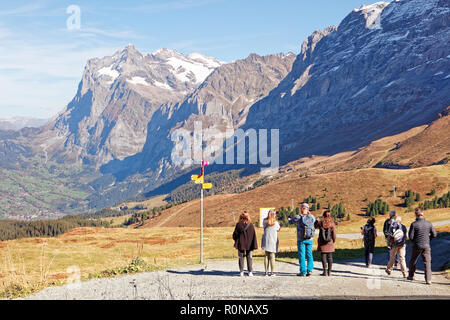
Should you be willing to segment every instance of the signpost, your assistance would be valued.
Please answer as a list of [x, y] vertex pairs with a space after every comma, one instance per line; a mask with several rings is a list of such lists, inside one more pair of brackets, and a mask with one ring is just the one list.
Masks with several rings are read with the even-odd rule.
[[204, 167], [208, 166], [209, 165], [208, 161], [204, 160], [202, 161], [201, 174], [199, 175], [192, 175], [191, 178], [196, 184], [200, 184], [202, 185], [201, 192], [201, 219], [200, 224], [201, 228], [200, 243], [200, 263], [203, 263], [203, 190], [206, 189], [211, 189], [212, 187], [212, 183], [204, 183]]
[[275, 208], [260, 208], [260, 214], [259, 227], [262, 228], [263, 226], [263, 220], [267, 218], [268, 216], [269, 211], [271, 210], [275, 210]]

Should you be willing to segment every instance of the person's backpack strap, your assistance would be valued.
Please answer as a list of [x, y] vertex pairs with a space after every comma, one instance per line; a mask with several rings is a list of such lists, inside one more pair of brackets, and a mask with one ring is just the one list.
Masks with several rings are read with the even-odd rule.
[[251, 223], [248, 223], [244, 229], [243, 231], [245, 232], [249, 227]]

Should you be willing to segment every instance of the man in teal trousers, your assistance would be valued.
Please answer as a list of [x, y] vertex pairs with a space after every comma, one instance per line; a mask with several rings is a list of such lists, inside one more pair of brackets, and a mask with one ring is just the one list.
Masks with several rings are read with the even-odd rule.
[[[297, 215], [293, 218], [288, 220], [290, 224], [297, 224], [297, 243], [299, 259], [300, 271], [296, 276], [310, 276], [312, 272], [314, 267], [312, 250], [313, 244], [313, 239], [315, 231], [314, 224], [315, 220], [314, 216], [310, 213], [309, 206], [306, 202], [301, 205], [301, 215]], [[306, 253], [307, 267], [305, 261], [305, 252]]]

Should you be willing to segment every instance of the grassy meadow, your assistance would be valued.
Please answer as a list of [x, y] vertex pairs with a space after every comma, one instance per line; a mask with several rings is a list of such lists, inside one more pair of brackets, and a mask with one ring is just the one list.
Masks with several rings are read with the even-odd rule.
[[[128, 228], [77, 228], [55, 238], [33, 238], [19, 239], [0, 242], [0, 297], [9, 298], [27, 295], [49, 286], [66, 284], [75, 270], [79, 270], [79, 279], [83, 281], [93, 278], [144, 271], [153, 271], [191, 264], [199, 264], [199, 228], [175, 228], [142, 228], [138, 229]], [[232, 227], [213, 227], [204, 229], [204, 255], [205, 261], [213, 259], [237, 259], [237, 251], [233, 248]], [[280, 251], [277, 257], [277, 261], [297, 261], [296, 228], [282, 228], [279, 233], [280, 243]], [[338, 260], [363, 256], [362, 240], [337, 239], [335, 259]], [[377, 237], [377, 252], [385, 252], [384, 237]], [[256, 264], [262, 263], [263, 251], [259, 248], [255, 253]], [[258, 244], [260, 244], [263, 230], [257, 227]], [[135, 265], [131, 261], [141, 261]], [[314, 248], [316, 249], [316, 238]]]

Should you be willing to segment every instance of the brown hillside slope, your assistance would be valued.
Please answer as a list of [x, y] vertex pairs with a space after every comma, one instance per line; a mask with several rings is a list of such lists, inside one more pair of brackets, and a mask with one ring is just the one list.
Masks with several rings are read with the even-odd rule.
[[320, 173], [333, 172], [375, 167], [400, 168], [414, 168], [447, 163], [450, 156], [450, 107], [448, 107], [441, 113], [441, 117], [430, 124], [416, 127], [396, 135], [381, 138], [358, 150], [340, 153], [330, 156], [315, 156], [307, 158], [302, 158], [286, 165], [279, 171], [283, 172], [302, 170], [309, 170], [313, 172]]
[[[259, 207], [273, 207], [290, 206], [292, 198], [296, 204], [310, 195], [315, 196], [324, 208], [329, 201], [331, 205], [342, 202], [352, 217], [352, 221], [362, 219], [368, 202], [381, 198], [387, 201], [392, 208], [403, 211], [401, 197], [394, 198], [391, 190], [396, 186], [398, 196], [408, 189], [421, 193], [422, 201], [430, 197], [425, 196], [433, 187], [440, 193], [447, 191], [450, 180], [450, 165], [441, 160], [448, 158], [450, 151], [450, 123], [449, 106], [441, 113], [441, 117], [429, 125], [420, 126], [401, 133], [374, 141], [367, 146], [355, 151], [344, 152], [330, 156], [314, 156], [294, 161], [280, 168], [280, 173], [273, 176], [269, 184], [240, 194], [223, 194], [205, 198], [205, 226], [231, 226], [234, 222], [232, 212], [239, 213], [243, 210], [249, 211], [254, 219], [258, 218]], [[165, 226], [197, 226], [199, 218], [199, 199], [166, 210], [162, 216], [148, 221], [144, 227]], [[373, 168], [381, 163], [397, 168], [414, 167], [406, 170]], [[254, 174], [250, 180], [254, 181], [262, 177]], [[441, 162], [443, 165], [432, 165]]]
[[[258, 219], [259, 207], [273, 207], [290, 206], [292, 198], [297, 203], [310, 195], [317, 197], [318, 201], [325, 207], [328, 201], [332, 205], [342, 201], [353, 219], [364, 219], [363, 214], [368, 202], [381, 198], [387, 201], [392, 209], [405, 210], [401, 205], [403, 201], [399, 196], [409, 189], [422, 194], [422, 200], [430, 197], [424, 196], [434, 187], [438, 194], [447, 192], [450, 181], [450, 164], [427, 167], [403, 170], [383, 169], [374, 168], [321, 174], [313, 174], [307, 177], [295, 177], [285, 176], [268, 184], [244, 193], [227, 195], [217, 195], [205, 198], [204, 204], [205, 212], [205, 218], [204, 222], [206, 226], [232, 226], [234, 222], [232, 212], [239, 213], [246, 209], [254, 220]], [[189, 227], [198, 226], [200, 211], [199, 199], [166, 210], [163, 215], [146, 223], [145, 227], [161, 226], [172, 227], [184, 226]], [[392, 191], [393, 186], [397, 186], [397, 198], [393, 197]]]
[[397, 148], [389, 153], [382, 161], [383, 165], [388, 165], [392, 164], [401, 166], [418, 167], [441, 163], [447, 163], [450, 157], [450, 106], [442, 113], [442, 117], [435, 121], [418, 134], [407, 139], [400, 143]]

